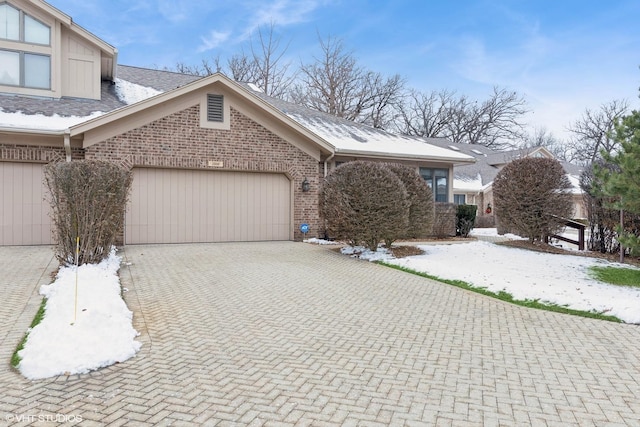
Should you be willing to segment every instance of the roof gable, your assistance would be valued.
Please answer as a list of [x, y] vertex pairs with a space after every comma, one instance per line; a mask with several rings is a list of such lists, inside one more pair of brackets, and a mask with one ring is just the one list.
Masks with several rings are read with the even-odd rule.
[[[71, 127], [70, 134], [71, 138], [82, 139], [85, 148], [163, 117], [173, 112], [199, 104], [209, 90], [223, 95], [234, 108], [308, 153], [317, 157], [317, 152], [330, 154], [333, 148], [323, 140], [295, 121], [259, 98], [255, 96], [233, 81], [221, 74], [216, 74], [196, 80], [178, 88], [112, 111], [96, 118]], [[315, 154], [309, 151], [309, 144], [316, 146]]]

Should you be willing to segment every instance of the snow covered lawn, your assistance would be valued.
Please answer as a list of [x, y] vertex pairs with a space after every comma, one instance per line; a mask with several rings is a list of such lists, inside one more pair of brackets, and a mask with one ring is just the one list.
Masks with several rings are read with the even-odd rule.
[[121, 296], [121, 288], [118, 275], [121, 259], [117, 256], [114, 248], [108, 258], [99, 264], [85, 264], [77, 268], [77, 316], [74, 323], [74, 309], [76, 294], [76, 266], [61, 267], [53, 284], [41, 286], [40, 294], [47, 298], [46, 309], [43, 321], [30, 331], [24, 347], [18, 354], [22, 359], [17, 369], [28, 379], [38, 379], [65, 374], [76, 374], [83, 373], [126, 360], [134, 356], [142, 344], [134, 340], [138, 333], [132, 326], [132, 313], [127, 307]]
[[[640, 323], [640, 289], [629, 287], [612, 285], [597, 281], [589, 275], [589, 267], [596, 265], [601, 266], [618, 266], [632, 268], [631, 266], [612, 263], [605, 260], [581, 256], [550, 254], [503, 246], [483, 241], [473, 241], [468, 243], [460, 243], [429, 245], [418, 245], [425, 253], [421, 255], [395, 259], [382, 248], [375, 253], [365, 251], [359, 258], [386, 262], [445, 279], [464, 281], [474, 287], [483, 288], [496, 293], [504, 291], [512, 295], [515, 300], [538, 300], [543, 303], [549, 303], [583, 311], [592, 311], [614, 316], [628, 323]], [[354, 248], [346, 247], [341, 252], [348, 254], [353, 253]]]

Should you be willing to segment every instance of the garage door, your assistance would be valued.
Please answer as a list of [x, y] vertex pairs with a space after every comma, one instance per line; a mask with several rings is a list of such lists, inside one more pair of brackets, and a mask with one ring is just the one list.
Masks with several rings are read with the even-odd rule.
[[0, 245], [39, 245], [52, 243], [52, 228], [49, 213], [49, 204], [45, 201], [46, 187], [43, 181], [44, 176], [42, 164], [4, 162], [0, 162]]
[[291, 229], [291, 185], [287, 177], [281, 174], [229, 172], [135, 168], [130, 205], [126, 215], [125, 238], [127, 244], [248, 241], [289, 240]]

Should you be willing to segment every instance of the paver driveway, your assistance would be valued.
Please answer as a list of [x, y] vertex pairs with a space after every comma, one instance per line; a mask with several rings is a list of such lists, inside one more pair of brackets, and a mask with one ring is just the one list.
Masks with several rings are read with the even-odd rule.
[[381, 266], [344, 257], [323, 247], [287, 242], [271, 243], [129, 246], [124, 252], [128, 265], [121, 269], [122, 284], [130, 290], [124, 296], [133, 312], [143, 346], [137, 358], [90, 374], [30, 382], [5, 366], [23, 328], [21, 310], [31, 300], [26, 312], [35, 312], [37, 297], [32, 293], [51, 267], [50, 249], [0, 248], [0, 298], [12, 307], [2, 306], [0, 393], [0, 420], [14, 426], [16, 416], [45, 414], [72, 421], [82, 418], [82, 425], [567, 425], [640, 425], [640, 328], [521, 308]]

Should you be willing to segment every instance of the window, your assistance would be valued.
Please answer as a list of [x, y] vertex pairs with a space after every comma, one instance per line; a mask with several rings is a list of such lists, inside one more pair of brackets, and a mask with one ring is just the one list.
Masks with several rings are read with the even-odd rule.
[[50, 82], [50, 57], [45, 55], [30, 54], [26, 53], [24, 55], [24, 86], [29, 87], [43, 89], [48, 89], [51, 87]]
[[[0, 50], [0, 84], [5, 85], [41, 89], [51, 89], [51, 55], [26, 51], [18, 47], [16, 50]], [[51, 38], [51, 28], [31, 16], [5, 2], [0, 2], [0, 39], [9, 40], [19, 42], [49, 46]], [[24, 44], [25, 48], [29, 49], [28, 45]]]
[[207, 94], [207, 120], [211, 122], [223, 122], [224, 120], [223, 95]]
[[20, 54], [17, 52], [4, 51], [0, 50], [0, 84], [17, 86], [20, 85]]
[[19, 41], [20, 39], [20, 11], [12, 7], [5, 3], [6, 4], [0, 4], [0, 38]]
[[466, 204], [466, 195], [462, 194], [454, 194], [454, 203], [458, 205], [461, 205]]
[[432, 189], [434, 196], [434, 201], [439, 202], [448, 202], [448, 169], [441, 169], [425, 168], [421, 167], [419, 170], [420, 174], [427, 184]]
[[0, 38], [11, 40], [44, 45], [50, 45], [50, 27], [49, 27], [36, 19], [13, 7], [6, 3], [0, 4]]
[[50, 78], [51, 72], [51, 61], [49, 56], [24, 52], [19, 52], [0, 50], [0, 84], [41, 89], [49, 89], [51, 86]]

